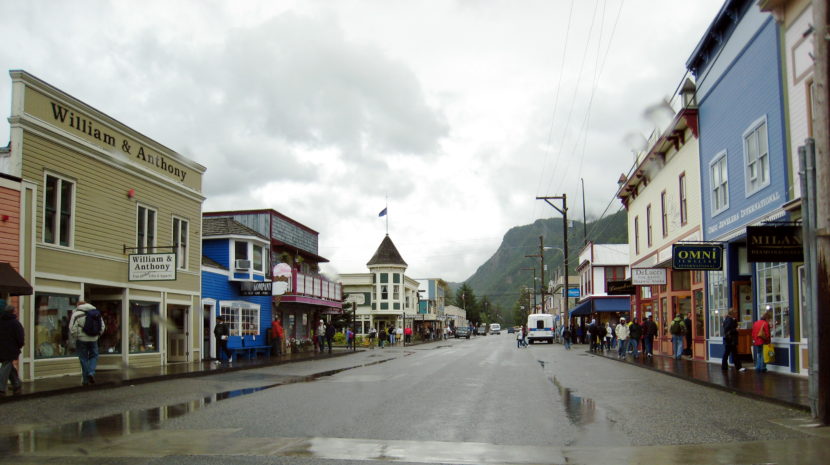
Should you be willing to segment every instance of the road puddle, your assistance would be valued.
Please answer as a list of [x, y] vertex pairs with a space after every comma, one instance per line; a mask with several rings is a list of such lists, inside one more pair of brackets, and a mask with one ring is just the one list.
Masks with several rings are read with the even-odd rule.
[[88, 442], [104, 440], [106, 441], [132, 434], [157, 430], [163, 422], [200, 410], [221, 401], [240, 397], [281, 386], [315, 381], [324, 377], [329, 377], [347, 370], [375, 365], [391, 360], [386, 359], [350, 367], [329, 370], [307, 376], [292, 377], [276, 383], [253, 387], [224, 391], [192, 400], [153, 408], [130, 410], [98, 418], [51, 426], [0, 427], [0, 454], [7, 455], [34, 453], [75, 444], [75, 452], [85, 455], [90, 452], [82, 445]]
[[616, 423], [608, 412], [597, 404], [593, 399], [578, 395], [570, 388], [563, 386], [556, 377], [548, 378], [558, 389], [566, 417], [571, 424], [579, 428], [580, 432], [573, 440], [566, 442], [567, 447], [600, 443], [610, 446], [618, 446], [627, 445], [628, 441], [624, 434], [616, 427]]

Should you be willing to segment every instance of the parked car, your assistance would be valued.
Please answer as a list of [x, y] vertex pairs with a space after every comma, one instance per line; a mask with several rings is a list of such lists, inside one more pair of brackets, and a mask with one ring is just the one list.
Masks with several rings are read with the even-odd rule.
[[470, 331], [469, 327], [465, 326], [460, 326], [455, 328], [454, 336], [455, 338], [459, 338], [464, 337], [462, 338], [470, 339]]
[[501, 329], [500, 324], [496, 323], [492, 323], [491, 325], [490, 323], [490, 333], [493, 334], [499, 335]]
[[476, 333], [478, 335], [487, 335], [487, 326], [486, 324], [482, 324], [477, 328]]
[[509, 335], [510, 334], [515, 333], [515, 328], [511, 326], [512, 327], [508, 327], [507, 331]]

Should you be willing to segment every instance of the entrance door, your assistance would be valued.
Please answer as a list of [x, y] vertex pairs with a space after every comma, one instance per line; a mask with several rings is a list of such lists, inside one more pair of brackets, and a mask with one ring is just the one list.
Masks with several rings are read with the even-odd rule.
[[167, 358], [168, 362], [174, 362], [187, 361], [188, 357], [187, 343], [188, 339], [188, 329], [187, 324], [188, 308], [181, 306], [168, 306], [168, 320], [169, 324], [167, 327]]
[[211, 360], [211, 359], [215, 353], [214, 340], [212, 330], [214, 326], [214, 312], [215, 304], [211, 303], [205, 303], [203, 306], [203, 311], [202, 318], [203, 322], [202, 327], [202, 347], [201, 351], [202, 355], [202, 360]]

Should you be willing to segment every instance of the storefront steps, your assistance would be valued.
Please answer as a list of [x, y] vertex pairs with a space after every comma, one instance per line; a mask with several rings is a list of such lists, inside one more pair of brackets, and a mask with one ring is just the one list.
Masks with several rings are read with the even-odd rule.
[[809, 380], [805, 377], [774, 372], [759, 373], [754, 370], [752, 361], [744, 362], [745, 371], [739, 373], [731, 363], [728, 371], [722, 371], [719, 360], [717, 363], [690, 359], [685, 356], [678, 360], [670, 356], [658, 355], [651, 357], [634, 357], [630, 355], [623, 359], [618, 358], [616, 348], [606, 352], [593, 354], [610, 359], [639, 366], [699, 384], [755, 399], [776, 403], [784, 406], [809, 412]]

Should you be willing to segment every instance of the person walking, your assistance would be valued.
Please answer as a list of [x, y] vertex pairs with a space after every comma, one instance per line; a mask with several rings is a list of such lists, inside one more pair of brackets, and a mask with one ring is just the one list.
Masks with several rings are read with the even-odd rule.
[[597, 324], [595, 319], [593, 319], [589, 325], [587, 330], [589, 343], [589, 352], [595, 352], [597, 344], [596, 342], [597, 334]]
[[605, 350], [610, 351], [612, 347], [612, 343], [614, 336], [614, 332], [609, 320], [605, 326]]
[[316, 331], [316, 339], [318, 348], [321, 353], [325, 350], [326, 326], [324, 320], [320, 319]]
[[25, 336], [22, 324], [19, 322], [15, 313], [15, 307], [8, 305], [0, 312], [0, 396], [5, 396], [7, 384], [10, 382], [12, 387], [12, 394], [17, 395], [22, 394], [22, 384], [15, 363], [19, 357], [24, 344]]
[[331, 322], [325, 326], [325, 341], [328, 347], [328, 353], [332, 355], [332, 345], [334, 337], [336, 331], [334, 326]]
[[686, 328], [685, 339], [686, 345], [686, 349], [684, 349], [684, 355], [691, 357], [693, 356], [692, 345], [692, 321], [689, 314], [687, 314], [684, 320], [684, 324]]
[[388, 334], [389, 340], [390, 345], [393, 346], [395, 345], [396, 337], [395, 339], [396, 334], [394, 326], [390, 326], [388, 330]]
[[567, 326], [563, 326], [562, 335], [563, 342], [566, 350], [570, 350], [571, 348], [571, 337], [572, 335], [569, 327]]
[[628, 353], [634, 356], [635, 358], [639, 356], [639, 349], [638, 345], [643, 333], [643, 329], [641, 325], [637, 322], [635, 317], [633, 321], [628, 324], [629, 333], [628, 334]]
[[626, 324], [626, 319], [622, 316], [620, 320], [615, 329], [615, 333], [617, 338], [618, 349], [617, 347], [618, 354], [618, 358], [624, 358], [626, 355], [627, 345], [627, 340], [629, 336], [629, 328]]
[[350, 328], [346, 330], [347, 349], [354, 349], [355, 336], [353, 331]]
[[768, 309], [760, 319], [753, 324], [751, 335], [753, 344], [753, 354], [755, 358], [755, 368], [756, 372], [768, 372], [765, 360], [764, 362], [763, 345], [771, 343], [771, 334], [769, 321], [772, 319], [772, 312]]
[[271, 329], [272, 355], [279, 356], [282, 354], [282, 343], [284, 336], [284, 331], [282, 326], [277, 316], [275, 316], [272, 325]]
[[677, 360], [681, 359], [686, 331], [686, 327], [681, 314], [677, 314], [671, 324], [669, 330], [672, 339], [673, 357]]
[[528, 333], [528, 328], [526, 325], [522, 325], [522, 343], [523, 347], [527, 348], [528, 346], [528, 337], [527, 339]]
[[[225, 321], [225, 317], [221, 315], [216, 317], [216, 324], [214, 328], [214, 335], [216, 339], [216, 352], [215, 357], [218, 362], [222, 364], [232, 362], [232, 352], [228, 347], [228, 341], [230, 333], [229, 327]], [[223, 361], [220, 354], [225, 354], [225, 360]]]
[[413, 332], [411, 326], [407, 326], [404, 330], [404, 338], [405, 344], [409, 344], [411, 343], [411, 339]]
[[653, 342], [655, 337], [657, 336], [658, 330], [656, 323], [653, 320], [653, 314], [649, 313], [646, 320], [643, 324], [643, 352], [646, 357], [653, 357]]
[[377, 330], [373, 327], [371, 327], [368, 334], [369, 344], [370, 349], [374, 349], [374, 339], [376, 338], [377, 334]]
[[384, 343], [385, 343], [388, 336], [385, 329], [383, 328], [382, 327], [378, 333], [378, 345], [382, 350], [384, 347]]
[[519, 330], [521, 331], [517, 331], [516, 335], [517, 343], [517, 348], [522, 348], [523, 346], [524, 340], [524, 336], [523, 331]]
[[722, 328], [723, 330], [723, 341], [724, 349], [721, 367], [723, 371], [728, 371], [728, 366], [729, 356], [732, 355], [734, 365], [738, 372], [744, 372], [746, 369], [742, 367], [740, 358], [737, 352], [738, 332], [737, 311], [733, 309], [729, 313], [723, 322]]
[[82, 385], [95, 384], [95, 375], [99, 353], [98, 346], [98, 340], [101, 334], [103, 334], [105, 327], [101, 313], [94, 306], [81, 300], [70, 318], [70, 333], [76, 340], [76, 350], [82, 370]]
[[599, 353], [603, 353], [606, 349], [606, 340], [608, 333], [606, 327], [601, 322], [597, 322], [597, 339], [598, 343], [597, 347]]

